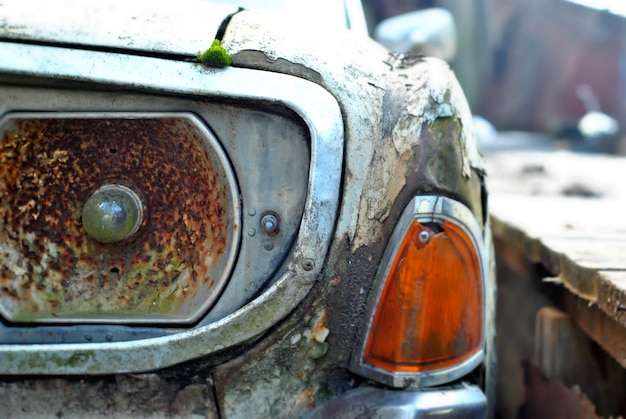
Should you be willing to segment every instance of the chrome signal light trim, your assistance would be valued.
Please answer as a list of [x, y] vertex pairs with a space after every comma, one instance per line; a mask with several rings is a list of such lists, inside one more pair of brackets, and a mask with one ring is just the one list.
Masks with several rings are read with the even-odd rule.
[[[445, 196], [415, 196], [404, 210], [390, 239], [379, 268], [368, 302], [366, 323], [353, 353], [350, 368], [355, 373], [378, 382], [397, 388], [413, 388], [433, 386], [451, 382], [460, 378], [474, 370], [483, 360], [485, 355], [485, 337], [487, 308], [485, 291], [488, 268], [487, 259], [488, 255], [479, 224], [470, 210], [461, 203]], [[375, 316], [381, 302], [386, 283], [406, 235], [415, 221], [421, 224], [436, 224], [451, 223], [462, 231], [470, 240], [476, 254], [480, 270], [482, 318], [480, 322], [481, 326], [480, 343], [479, 348], [461, 361], [454, 365], [417, 372], [399, 372], [377, 367], [366, 361], [367, 342], [374, 337], [372, 333]], [[416, 240], [424, 244], [430, 240], [430, 236], [419, 234]]]

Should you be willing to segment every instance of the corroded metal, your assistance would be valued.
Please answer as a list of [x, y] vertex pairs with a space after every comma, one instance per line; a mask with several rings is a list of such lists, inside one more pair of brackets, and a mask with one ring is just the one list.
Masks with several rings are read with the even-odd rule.
[[[184, 322], [198, 318], [215, 298], [231, 269], [238, 236], [239, 214], [234, 178], [215, 140], [208, 140], [208, 133], [190, 116], [70, 115], [63, 116], [14, 114], [0, 122], [0, 192], [2, 199], [0, 211], [0, 311], [7, 320], [24, 322], [77, 320], [91, 322], [106, 320], [116, 322], [146, 320]], [[145, 213], [137, 232], [121, 242], [106, 244], [95, 240], [85, 231], [81, 216], [84, 205], [94, 192], [109, 184], [124, 185], [135, 192], [142, 201]]]
[[[357, 382], [352, 374], [344, 374], [355, 339], [355, 330], [362, 331], [365, 301], [389, 237], [403, 209], [415, 195], [438, 192], [445, 196], [454, 196], [470, 208], [478, 221], [485, 221], [481, 199], [481, 180], [484, 175], [484, 165], [471, 129], [471, 113], [453, 74], [445, 63], [427, 58], [408, 68], [392, 70], [383, 63], [387, 53], [375, 45], [349, 40], [349, 49], [338, 38], [317, 32], [314, 41], [292, 37], [300, 28], [288, 27], [285, 21], [267, 23], [266, 18], [244, 11], [234, 16], [222, 41], [237, 65], [296, 75], [324, 85], [341, 103], [346, 131], [346, 153], [340, 211], [329, 256], [324, 265], [324, 275], [315, 294], [300, 306], [310, 305], [308, 311], [296, 313], [283, 324], [284, 335], [277, 330], [260, 345], [242, 355], [229, 364], [218, 367], [214, 376], [218, 399], [223, 401], [225, 416], [242, 417], [245, 410], [276, 417], [276, 412], [283, 412], [285, 417], [298, 417], [325, 400], [331, 399]], [[302, 357], [316, 351], [313, 342], [300, 338], [304, 321], [323, 305], [329, 307], [326, 322], [328, 348], [324, 356], [311, 360]], [[494, 276], [490, 259], [486, 297], [488, 319], [486, 334], [485, 361], [488, 382], [495, 373], [491, 364], [493, 357]], [[485, 223], [485, 248], [491, 249], [490, 234]], [[427, 166], [438, 157], [444, 157], [445, 164]], [[254, 36], [248, 35], [254, 26]]]

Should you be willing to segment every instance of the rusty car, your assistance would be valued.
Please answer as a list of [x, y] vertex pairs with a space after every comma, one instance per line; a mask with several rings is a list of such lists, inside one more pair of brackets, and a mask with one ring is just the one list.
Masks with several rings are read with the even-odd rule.
[[261, 2], [309, 5], [298, 11], [257, 9], [252, 1], [60, 1], [3, 0], [0, 4], [0, 371], [0, 416], [115, 417], [409, 417], [485, 417], [492, 407], [495, 371], [494, 325], [495, 295], [494, 260], [487, 202], [486, 171], [464, 94], [447, 63], [436, 58], [390, 52], [368, 36], [360, 1], [296, 2]]

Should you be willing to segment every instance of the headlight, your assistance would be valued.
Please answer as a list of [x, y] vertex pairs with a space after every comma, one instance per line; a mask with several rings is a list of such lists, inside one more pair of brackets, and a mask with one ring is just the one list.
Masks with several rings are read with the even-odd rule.
[[6, 291], [0, 294], [0, 312], [11, 322], [152, 322], [189, 323], [202, 315], [218, 296], [232, 270], [240, 237], [239, 192], [232, 169], [219, 143], [198, 119], [189, 114], [23, 114], [13, 113], [1, 120], [0, 166], [1, 220], [4, 225], [0, 234], [0, 282]]

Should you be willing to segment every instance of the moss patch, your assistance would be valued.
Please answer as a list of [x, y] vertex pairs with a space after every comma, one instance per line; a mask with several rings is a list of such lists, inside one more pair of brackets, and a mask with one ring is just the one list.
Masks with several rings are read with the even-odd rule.
[[223, 68], [231, 65], [231, 58], [227, 51], [221, 44], [220, 40], [215, 39], [211, 47], [197, 57], [200, 62], [204, 65], [210, 67], [219, 68]]

